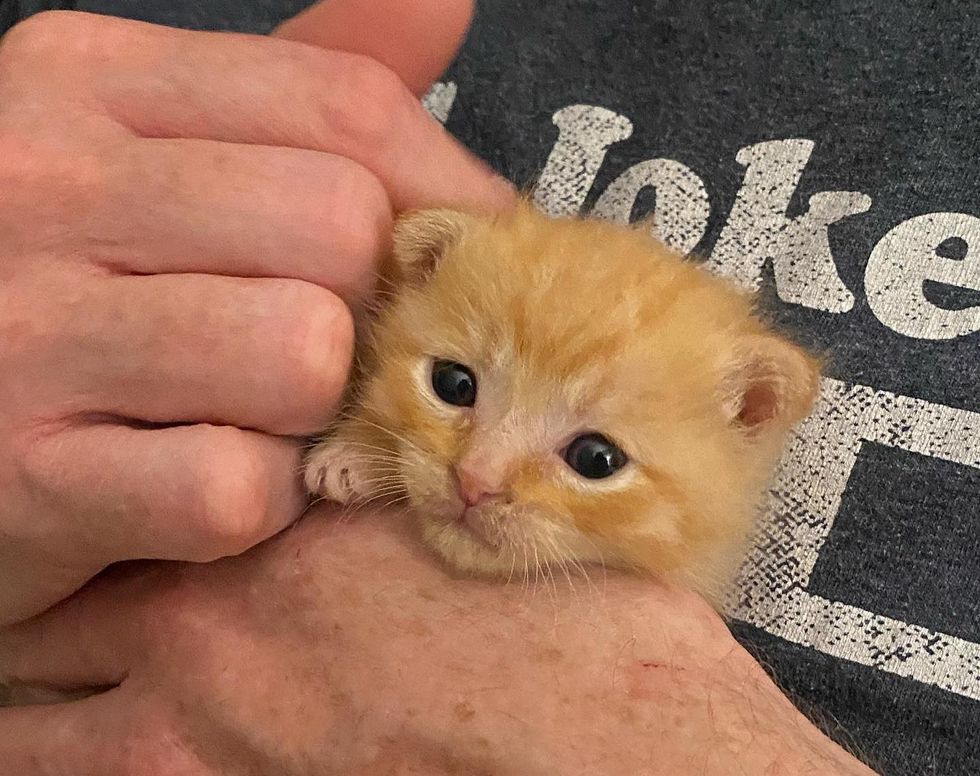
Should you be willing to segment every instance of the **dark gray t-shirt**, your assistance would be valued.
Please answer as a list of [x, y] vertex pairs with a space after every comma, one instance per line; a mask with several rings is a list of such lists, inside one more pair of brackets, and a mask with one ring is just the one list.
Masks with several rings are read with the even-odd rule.
[[[784, 460], [754, 552], [729, 603], [733, 629], [802, 708], [885, 774], [980, 774], [980, 246], [979, 139], [980, 85], [976, 53], [980, 24], [976, 3], [827, 0], [809, 2], [569, 0], [484, 0], [470, 42], [429, 104], [465, 142], [521, 184], [540, 179], [537, 201], [554, 212], [592, 211], [625, 221], [654, 211], [662, 238], [749, 286], [757, 287], [776, 317], [830, 357], [822, 402]], [[73, 7], [190, 27], [265, 31], [307, 3], [294, 0], [80, 0]], [[0, 4], [9, 18], [51, 3]]]

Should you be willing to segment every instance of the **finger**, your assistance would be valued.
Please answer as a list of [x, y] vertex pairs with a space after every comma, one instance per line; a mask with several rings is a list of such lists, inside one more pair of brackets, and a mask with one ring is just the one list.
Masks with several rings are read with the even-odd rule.
[[63, 377], [76, 395], [84, 397], [85, 410], [157, 423], [199, 422], [246, 427], [279, 434], [299, 434], [321, 430], [333, 413], [346, 384], [353, 344], [353, 326], [349, 312], [340, 299], [324, 289], [299, 281], [268, 279], [262, 280], [202, 275], [155, 275], [102, 278], [76, 300], [80, 313], [73, 315], [70, 308], [53, 358], [76, 366]]
[[301, 149], [248, 146], [200, 140], [149, 140], [130, 143], [116, 155], [105, 201], [89, 226], [99, 257], [105, 262], [134, 273], [197, 272], [255, 277], [289, 277], [317, 283], [352, 303], [364, 296], [374, 283], [378, 259], [387, 249], [391, 228], [391, 207], [382, 184], [364, 168], [342, 157]]
[[103, 558], [106, 564], [117, 560], [141, 558], [205, 561], [240, 553], [286, 527], [299, 516], [306, 502], [299, 482], [300, 450], [294, 441], [235, 428], [200, 425], [152, 429], [137, 429], [105, 423], [64, 430], [36, 442], [23, 466], [32, 479], [45, 484], [36, 508], [65, 515], [63, 528], [90, 556]]
[[331, 0], [315, 5], [281, 25], [273, 35], [277, 37], [307, 43], [326, 49], [334, 49], [369, 56], [393, 70], [416, 95], [422, 95], [446, 69], [462, 43], [473, 14], [473, 0], [415, 0], [409, 4], [401, 0]]
[[[509, 205], [514, 195], [512, 189], [456, 141], [433, 119], [395, 73], [369, 57], [265, 37], [177, 30], [124, 20], [77, 13], [49, 14], [4, 42], [7, 57], [30, 67], [32, 83], [43, 77], [60, 101], [64, 99], [62, 83], [83, 83], [88, 95], [103, 106], [110, 116], [142, 137], [189, 137], [251, 144], [312, 149], [347, 157], [371, 171], [385, 185], [396, 211], [442, 205], [494, 210]], [[84, 79], [78, 79], [78, 46], [100, 53], [87, 59]]]
[[33, 619], [0, 629], [0, 685], [19, 686], [56, 691], [119, 685], [128, 671], [135, 653], [129, 619], [121, 615], [120, 601], [91, 595], [90, 590], [85, 590]]
[[127, 722], [121, 712], [118, 700], [119, 691], [115, 690], [76, 702], [52, 705], [0, 709], [0, 758], [3, 773], [25, 776], [51, 776], [55, 774], [70, 774], [74, 776], [115, 776], [126, 772], [124, 763], [125, 751], [119, 742], [126, 739]]

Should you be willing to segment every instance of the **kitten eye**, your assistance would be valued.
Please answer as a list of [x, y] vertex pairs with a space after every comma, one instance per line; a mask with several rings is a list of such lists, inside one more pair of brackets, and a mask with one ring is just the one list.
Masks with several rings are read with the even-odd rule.
[[625, 453], [614, 444], [600, 434], [590, 433], [578, 437], [571, 442], [564, 452], [564, 459], [569, 466], [580, 475], [589, 479], [602, 479], [608, 477], [626, 465], [628, 459]]
[[477, 385], [475, 376], [469, 368], [459, 363], [443, 360], [436, 360], [433, 365], [431, 382], [434, 391], [439, 398], [445, 402], [454, 406], [469, 407], [474, 405], [476, 397]]

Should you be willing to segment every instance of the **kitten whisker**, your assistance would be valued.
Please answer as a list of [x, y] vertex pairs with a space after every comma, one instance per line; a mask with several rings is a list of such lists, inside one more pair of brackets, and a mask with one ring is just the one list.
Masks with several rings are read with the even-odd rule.
[[[588, 542], [599, 558], [599, 567], [601, 568], [603, 577], [603, 588], [607, 583], [607, 576], [608, 566], [602, 548], [589, 536], [582, 534]], [[591, 577], [588, 573], [586, 568], [581, 561], [577, 561], [579, 567], [586, 576], [591, 581]], [[600, 594], [600, 590], [596, 589], [596, 595]]]
[[558, 605], [558, 595], [557, 584], [555, 580], [549, 551], [549, 555], [543, 567], [543, 577], [545, 577], [546, 589], [550, 590], [557, 623]]
[[322, 502], [327, 500], [327, 496], [318, 496], [309, 502], [301, 513], [300, 518], [301, 519], [306, 516], [309, 511]]
[[[558, 537], [553, 534], [548, 537], [554, 552], [554, 557], [567, 580], [570, 589], [573, 594], [577, 592], [571, 576], [566, 559], [568, 552], [567, 545]], [[558, 546], [561, 541], [561, 547]]]
[[[355, 451], [346, 455], [344, 459], [353, 462], [366, 462], [375, 465], [384, 464], [391, 468], [398, 468], [401, 462], [401, 458], [393, 454], [384, 456], [373, 453]], [[307, 469], [309, 465], [308, 460], [305, 460], [296, 468], [301, 471]]]
[[352, 504], [359, 508], [375, 500], [389, 496], [395, 495], [402, 496], [404, 493], [404, 488], [400, 487], [389, 487], [373, 491], [352, 501]]
[[530, 580], [529, 562], [527, 544], [522, 542], [522, 547], [524, 559], [524, 576], [522, 584], [522, 593], [525, 597], [528, 593], [528, 587]]
[[350, 416], [349, 419], [355, 423], [361, 423], [375, 429], [387, 434], [413, 449], [420, 452], [425, 452], [419, 446], [403, 435], [398, 433], [393, 430], [367, 419], [362, 416]]
[[345, 440], [345, 445], [350, 445], [355, 447], [375, 450], [387, 455], [395, 459], [399, 458], [395, 452], [388, 448], [378, 445], [372, 444], [358, 440]]
[[359, 495], [354, 503], [359, 506], [371, 500], [392, 495], [400, 495], [405, 494], [405, 488], [399, 485], [388, 486], [376, 488], [362, 495]]
[[404, 479], [397, 473], [390, 473], [380, 472], [375, 476], [362, 479], [358, 478], [359, 483], [372, 486], [377, 485], [398, 484], [404, 486]]
[[[563, 539], [557, 538], [561, 543], [564, 557], [566, 560], [566, 568], [570, 565], [576, 572], [580, 576], [584, 579], [590, 591], [594, 593], [598, 592], [593, 583], [587, 567], [570, 549], [568, 545]], [[594, 547], [594, 542], [590, 541]]]
[[395, 497], [397, 498], [390, 499], [379, 505], [374, 503], [372, 501], [368, 502], [371, 506], [371, 507], [380, 511], [388, 509], [394, 506], [407, 501], [407, 497]]
[[509, 550], [512, 560], [509, 573], [505, 584], [508, 586], [511, 584], [512, 579], [515, 569], [517, 556], [513, 549], [513, 547], [509, 547]]
[[345, 453], [343, 457], [345, 460], [358, 461], [366, 461], [382, 463], [392, 465], [399, 463], [402, 459], [395, 454], [383, 455], [369, 451], [354, 450]]
[[534, 570], [535, 574], [534, 581], [534, 591], [536, 592], [539, 586], [539, 575], [543, 572], [540, 561], [536, 543], [532, 543], [532, 548], [534, 556]]
[[383, 455], [372, 451], [364, 451], [355, 449], [351, 451], [346, 452], [343, 457], [347, 459], [355, 460], [359, 459], [376, 461], [388, 463], [395, 463], [401, 460], [400, 456], [392, 454]]

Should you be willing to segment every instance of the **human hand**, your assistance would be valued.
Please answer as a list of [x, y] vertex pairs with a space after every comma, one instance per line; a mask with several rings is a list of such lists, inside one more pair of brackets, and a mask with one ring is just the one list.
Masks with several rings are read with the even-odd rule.
[[495, 776], [665, 774], [872, 774], [808, 724], [734, 640], [720, 619], [696, 595], [615, 576], [530, 590], [447, 576], [421, 549], [408, 521], [393, 513], [336, 524], [322, 509], [244, 556], [198, 566], [137, 565], [112, 571], [43, 616], [0, 632], [0, 679], [49, 690], [104, 685], [115, 689], [72, 703], [0, 709], [0, 762], [19, 776], [68, 772], [74, 776], [246, 774], [277, 776], [355, 776], [359, 774], [491, 774]]
[[[406, 83], [419, 92], [451, 58], [469, 19], [470, 1], [333, 0], [286, 25], [281, 34], [320, 45], [253, 36], [192, 32], [73, 12], [39, 14], [13, 29], [0, 43], [0, 375], [0, 623], [26, 617], [61, 599], [110, 562], [137, 557], [206, 560], [242, 551], [294, 520], [305, 502], [297, 485], [298, 445], [284, 436], [322, 428], [346, 380], [352, 337], [348, 309], [369, 289], [390, 229], [391, 211], [445, 202], [492, 208], [510, 199], [509, 189], [429, 118]], [[391, 22], [385, 29], [353, 22], [381, 14]], [[389, 67], [345, 51], [388, 54]]]

